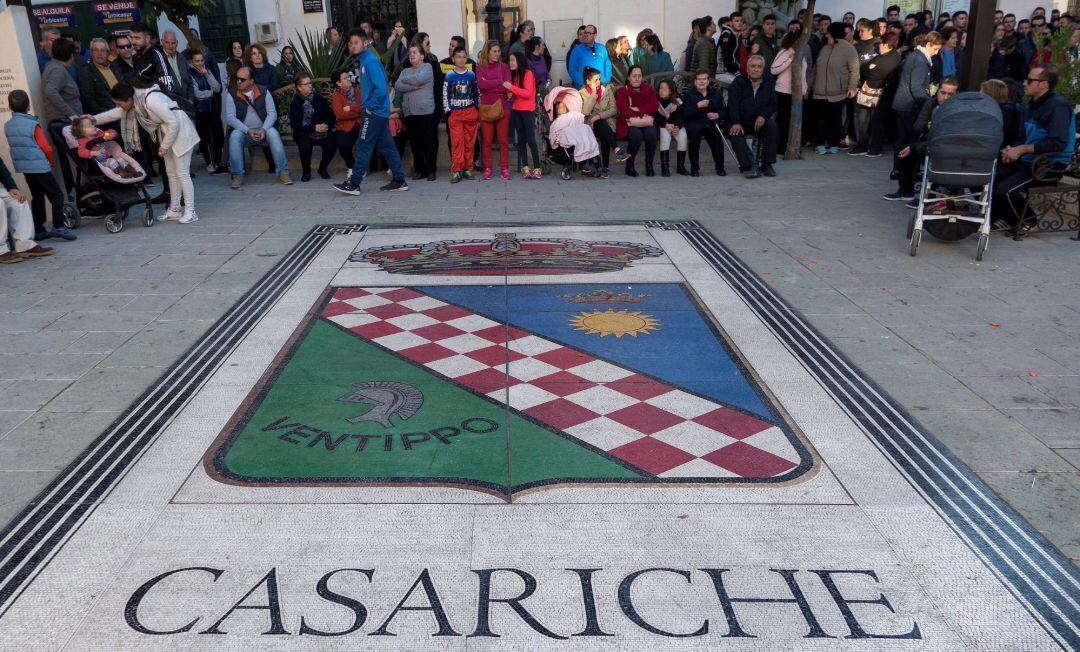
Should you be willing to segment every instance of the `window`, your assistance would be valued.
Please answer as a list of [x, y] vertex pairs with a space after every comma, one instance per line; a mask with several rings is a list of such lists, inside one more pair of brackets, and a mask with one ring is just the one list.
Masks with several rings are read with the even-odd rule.
[[229, 40], [237, 39], [246, 44], [251, 43], [251, 38], [248, 29], [245, 0], [219, 0], [213, 12], [208, 15], [199, 17], [199, 32], [201, 39], [214, 55], [219, 62], [224, 62], [231, 54], [227, 52]]

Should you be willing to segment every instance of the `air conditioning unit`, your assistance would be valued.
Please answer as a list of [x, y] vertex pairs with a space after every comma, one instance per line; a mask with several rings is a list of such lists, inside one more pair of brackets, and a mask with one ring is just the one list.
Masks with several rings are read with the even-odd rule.
[[263, 22], [261, 23], [256, 23], [254, 27], [256, 41], [263, 44], [272, 44], [278, 42], [279, 39], [278, 22]]

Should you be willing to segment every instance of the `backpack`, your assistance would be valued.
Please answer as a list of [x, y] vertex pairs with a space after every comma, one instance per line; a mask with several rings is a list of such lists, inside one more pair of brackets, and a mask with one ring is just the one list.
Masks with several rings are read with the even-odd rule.
[[159, 88], [151, 92], [158, 92], [164, 95], [171, 100], [178, 106], [172, 110], [182, 110], [192, 122], [195, 122], [197, 113], [195, 104], [188, 98], [171, 91], [166, 90]]

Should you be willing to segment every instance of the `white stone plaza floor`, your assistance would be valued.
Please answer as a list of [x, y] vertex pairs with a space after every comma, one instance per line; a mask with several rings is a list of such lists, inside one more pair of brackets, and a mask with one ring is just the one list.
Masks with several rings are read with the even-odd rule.
[[[982, 265], [971, 263], [974, 246], [926, 243], [915, 260], [903, 248], [901, 212], [877, 206], [875, 177], [855, 167], [830, 190], [826, 163], [781, 164], [778, 184], [709, 179], [715, 198], [686, 181], [648, 180], [497, 182], [457, 194], [442, 180], [396, 196], [334, 197], [323, 184], [284, 189], [256, 181], [237, 193], [200, 174], [200, 223], [135, 226], [113, 236], [92, 222], [79, 231], [99, 258], [70, 261], [84, 241], [59, 245], [43, 289], [11, 269], [12, 296], [53, 297], [51, 310], [81, 295], [80, 326], [84, 357], [108, 346], [111, 329], [94, 330], [98, 320], [143, 320], [127, 335], [133, 342], [81, 362], [90, 375], [27, 411], [25, 424], [0, 436], [1, 481], [14, 488], [0, 539], [0, 650], [445, 650], [449, 649], [1080, 650], [1080, 574], [1073, 562], [1077, 520], [1075, 484], [1061, 484], [1046, 525], [1032, 499], [991, 486], [994, 474], [1058, 483], [1077, 470], [1046, 436], [1075, 437], [1074, 362], [1060, 357], [1062, 428], [1020, 427], [978, 379], [1012, 376], [947, 370], [948, 379], [973, 377], [971, 400], [932, 374], [946, 366], [926, 359], [940, 349], [900, 335], [908, 328], [969, 330], [992, 318], [958, 318], [948, 296], [991, 296], [993, 279], [1013, 279], [1080, 245], [1052, 235], [1019, 244], [996, 238]], [[854, 304], [875, 290], [911, 299], [871, 315], [834, 309], [845, 296], [824, 266], [848, 264]], [[1027, 370], [1035, 355], [1019, 340], [1001, 354]], [[819, 250], [812, 264], [780, 243], [794, 235]], [[108, 308], [127, 288], [147, 311]], [[4, 317], [33, 321], [36, 303]], [[782, 180], [803, 165], [809, 181]], [[1051, 334], [1075, 344], [1074, 326]], [[36, 419], [36, 437], [18, 434]], [[71, 432], [67, 446], [47, 442]]]

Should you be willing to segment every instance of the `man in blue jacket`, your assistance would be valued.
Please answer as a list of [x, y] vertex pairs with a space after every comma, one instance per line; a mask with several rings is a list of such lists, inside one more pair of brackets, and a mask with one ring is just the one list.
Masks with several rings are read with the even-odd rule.
[[354, 155], [354, 164], [350, 176], [343, 183], [333, 184], [335, 189], [346, 194], [359, 195], [361, 182], [369, 167], [372, 154], [377, 149], [389, 164], [392, 174], [392, 181], [381, 187], [380, 190], [394, 192], [405, 191], [409, 189], [404, 177], [403, 165], [389, 130], [389, 120], [391, 113], [387, 79], [382, 61], [370, 50], [371, 35], [360, 29], [350, 31], [348, 46], [350, 55], [355, 57], [362, 101], [362, 121]]
[[597, 29], [595, 25], [588, 25], [585, 30], [581, 32], [581, 42], [571, 51], [567, 67], [575, 88], [580, 88], [584, 86], [583, 72], [586, 67], [590, 67], [600, 71], [602, 84], [609, 84], [611, 80], [612, 67], [605, 45], [596, 43]]
[[1073, 109], [1067, 99], [1053, 90], [1059, 78], [1058, 69], [1050, 63], [1031, 69], [1024, 82], [1025, 94], [1031, 97], [1027, 117], [1023, 125], [1025, 136], [1022, 143], [1003, 148], [1001, 154], [1002, 168], [998, 171], [993, 191], [995, 196], [994, 207], [1002, 206], [1007, 202], [1009, 209], [1003, 221], [995, 222], [995, 228], [1004, 228], [1011, 220], [1021, 220], [1026, 217], [1022, 213], [1026, 201], [1028, 188], [1039, 183], [1032, 177], [1031, 164], [1035, 156], [1046, 155], [1055, 168], [1063, 172], [1070, 163], [1076, 148], [1076, 124]]

